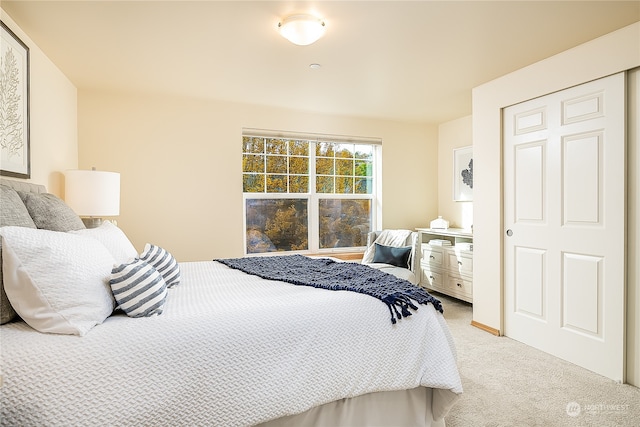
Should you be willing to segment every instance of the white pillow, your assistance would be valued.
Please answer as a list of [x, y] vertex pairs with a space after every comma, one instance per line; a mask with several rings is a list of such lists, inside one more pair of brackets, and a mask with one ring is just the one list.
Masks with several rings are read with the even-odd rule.
[[33, 328], [41, 332], [78, 335], [83, 336], [94, 326], [100, 324], [114, 311], [115, 303], [108, 282], [110, 273], [115, 261], [113, 257], [105, 247], [95, 239], [63, 232], [8, 226], [0, 229], [0, 234], [3, 238], [3, 267], [5, 291], [13, 307], [23, 320]]
[[104, 221], [99, 227], [95, 228], [70, 231], [70, 233], [91, 237], [96, 239], [106, 247], [115, 259], [117, 264], [123, 263], [137, 257], [138, 253], [123, 231], [109, 221]]
[[114, 296], [121, 309], [130, 317], [147, 317], [162, 313], [164, 304], [167, 296], [167, 288], [164, 280], [161, 274], [153, 267], [144, 261], [139, 259], [135, 259], [129, 262], [113, 268], [109, 282]]

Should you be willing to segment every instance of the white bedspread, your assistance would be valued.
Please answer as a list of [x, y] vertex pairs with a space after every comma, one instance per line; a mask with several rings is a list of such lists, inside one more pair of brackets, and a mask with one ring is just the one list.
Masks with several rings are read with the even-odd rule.
[[263, 280], [213, 262], [181, 263], [182, 283], [170, 290], [164, 313], [158, 317], [133, 319], [122, 315], [114, 315], [82, 337], [41, 334], [21, 322], [0, 326], [2, 385], [0, 389], [0, 424], [5, 425], [61, 426], [78, 425], [105, 426], [109, 425], [138, 426], [180, 425], [235, 426], [250, 425], [303, 411], [327, 402], [381, 390], [411, 389], [421, 385], [442, 389], [434, 394], [433, 415], [444, 416], [462, 389], [456, 364], [454, 344], [443, 318], [431, 305], [423, 306], [412, 316], [392, 326], [386, 305], [369, 296], [343, 291], [332, 291]]

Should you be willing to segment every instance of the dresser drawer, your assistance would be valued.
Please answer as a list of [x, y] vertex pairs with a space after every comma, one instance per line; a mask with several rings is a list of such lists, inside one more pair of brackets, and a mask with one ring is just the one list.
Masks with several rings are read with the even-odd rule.
[[473, 289], [472, 284], [472, 280], [451, 274], [447, 275], [447, 281], [446, 285], [447, 289], [454, 293], [464, 296], [468, 297], [472, 297]]
[[458, 252], [454, 250], [447, 251], [448, 262], [447, 264], [449, 269], [452, 270], [457, 271], [459, 274], [471, 276], [473, 273], [473, 260], [472, 256]]
[[428, 244], [422, 244], [422, 263], [425, 263], [432, 267], [439, 268], [443, 267], [444, 256], [442, 248], [435, 248]]
[[430, 287], [442, 287], [444, 284], [443, 279], [443, 275], [441, 272], [433, 271], [428, 268], [422, 268], [422, 285]]

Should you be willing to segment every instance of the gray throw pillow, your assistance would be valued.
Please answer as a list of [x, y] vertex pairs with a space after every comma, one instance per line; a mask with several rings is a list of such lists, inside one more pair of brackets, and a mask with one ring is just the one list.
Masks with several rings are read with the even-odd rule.
[[[7, 226], [20, 226], [30, 228], [36, 228], [36, 227], [18, 193], [12, 188], [4, 185], [0, 185], [0, 227]], [[12, 320], [16, 317], [16, 313], [9, 301], [6, 295], [3, 284], [2, 265], [2, 239], [0, 236], [0, 324], [4, 324]]]
[[47, 193], [32, 193], [17, 191], [27, 209], [37, 228], [46, 230], [66, 232], [74, 230], [78, 230], [86, 228], [78, 215], [67, 205], [59, 198], [53, 194]]

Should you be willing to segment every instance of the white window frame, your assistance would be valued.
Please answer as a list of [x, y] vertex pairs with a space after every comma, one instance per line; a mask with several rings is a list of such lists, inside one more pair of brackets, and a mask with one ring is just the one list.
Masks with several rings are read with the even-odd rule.
[[[242, 137], [278, 138], [293, 140], [304, 140], [312, 143], [309, 150], [309, 188], [312, 192], [306, 193], [247, 193], [243, 192], [243, 251], [245, 256], [259, 256], [294, 253], [309, 254], [337, 254], [364, 250], [366, 246], [341, 248], [328, 248], [320, 249], [319, 244], [319, 199], [360, 199], [371, 200], [371, 221], [372, 231], [381, 229], [382, 219], [382, 140], [378, 138], [369, 138], [346, 136], [288, 132], [248, 128], [243, 128]], [[247, 217], [246, 207], [248, 199], [307, 199], [308, 232], [308, 250], [277, 252], [268, 252], [256, 254], [248, 254], [246, 237]], [[315, 144], [319, 142], [326, 142], [369, 145], [373, 147], [372, 159], [373, 163], [372, 190], [371, 194], [354, 194], [316, 193], [315, 152]]]

